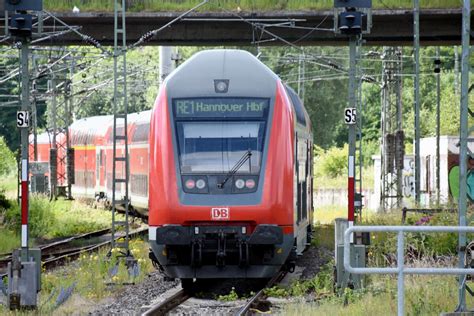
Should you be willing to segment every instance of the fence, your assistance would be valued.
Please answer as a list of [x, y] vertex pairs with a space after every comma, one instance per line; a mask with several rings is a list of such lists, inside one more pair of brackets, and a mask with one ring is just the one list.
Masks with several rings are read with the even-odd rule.
[[[404, 262], [404, 232], [411, 232], [417, 233], [428, 232], [438, 232], [447, 233], [451, 232], [464, 233], [474, 233], [474, 227], [458, 226], [368, 226], [352, 226], [347, 229], [344, 234], [344, 268], [348, 273], [357, 274], [398, 274], [397, 305], [398, 311], [398, 315], [404, 315], [404, 278], [405, 274], [424, 274], [447, 275], [461, 275], [474, 274], [474, 269], [470, 268], [434, 268], [430, 267], [416, 268], [405, 267]], [[398, 233], [397, 240], [397, 268], [358, 268], [350, 266], [350, 235], [355, 232], [389, 232]]]

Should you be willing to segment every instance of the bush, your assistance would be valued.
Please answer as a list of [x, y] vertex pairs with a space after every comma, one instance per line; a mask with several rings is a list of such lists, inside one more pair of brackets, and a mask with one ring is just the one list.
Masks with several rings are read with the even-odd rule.
[[[41, 237], [47, 235], [49, 228], [57, 221], [53, 213], [50, 209], [50, 205], [45, 197], [32, 196], [29, 201], [30, 202], [29, 215], [29, 232], [31, 237]], [[21, 231], [21, 210], [19, 204], [13, 203], [5, 214], [5, 221], [15, 232], [20, 233]]]
[[16, 166], [15, 158], [13, 153], [8, 147], [3, 136], [0, 136], [0, 158], [1, 156], [0, 163], [0, 175], [4, 175], [9, 174], [14, 170], [15, 170], [15, 164]]
[[[457, 246], [458, 238], [456, 233], [409, 233], [405, 235], [405, 242], [407, 251], [406, 254], [410, 259], [420, 259], [424, 257], [436, 258], [440, 256], [454, 256], [457, 252]], [[397, 245], [397, 235], [392, 233], [371, 233], [371, 244], [368, 248], [368, 259], [369, 265], [376, 266], [380, 266], [392, 263], [396, 261], [396, 257], [395, 253]], [[417, 214], [409, 216], [406, 223], [408, 225], [453, 226], [457, 226], [457, 218], [455, 213], [442, 212], [429, 217], [425, 217], [425, 221], [420, 220], [421, 215]], [[363, 225], [392, 225], [396, 220], [402, 218], [389, 214], [374, 217], [363, 223]], [[472, 235], [468, 233], [468, 240], [472, 240]]]
[[334, 178], [340, 175], [343, 175], [347, 173], [348, 155], [348, 146], [347, 144], [342, 148], [332, 147], [316, 158], [316, 172], [321, 175], [325, 175]]

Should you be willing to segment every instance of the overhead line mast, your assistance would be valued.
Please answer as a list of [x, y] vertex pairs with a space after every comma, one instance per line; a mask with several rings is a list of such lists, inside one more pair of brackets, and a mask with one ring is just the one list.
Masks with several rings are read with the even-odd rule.
[[[130, 174], [129, 167], [128, 134], [128, 121], [127, 68], [126, 55], [127, 51], [126, 34], [126, 0], [115, 0], [114, 5], [114, 48], [113, 52], [114, 70], [113, 122], [112, 139], [113, 144], [112, 179], [112, 228], [111, 232], [112, 244], [111, 242], [112, 249], [119, 248], [119, 258], [125, 258], [127, 268], [132, 269], [137, 263], [131, 254], [129, 245], [130, 239], [129, 214], [130, 210], [129, 189], [129, 178]], [[122, 206], [125, 210], [125, 220], [117, 220], [117, 206]], [[120, 241], [115, 241], [116, 233], [119, 228], [123, 228], [125, 234]], [[116, 196], [121, 194], [121, 199]]]

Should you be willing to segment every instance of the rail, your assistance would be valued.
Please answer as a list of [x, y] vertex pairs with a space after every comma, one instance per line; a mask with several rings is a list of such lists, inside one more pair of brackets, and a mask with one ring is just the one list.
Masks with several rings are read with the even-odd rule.
[[281, 271], [275, 275], [265, 286], [265, 288], [264, 288], [259, 291], [249, 299], [246, 303], [236, 314], [236, 316], [245, 316], [249, 314], [250, 310], [255, 303], [264, 295], [264, 290], [273, 286], [284, 278], [287, 273], [286, 271]]
[[[404, 278], [405, 274], [424, 274], [447, 275], [463, 275], [474, 274], [474, 269], [470, 268], [435, 268], [431, 267], [417, 268], [406, 267], [404, 261], [404, 250], [405, 246], [404, 237], [404, 233], [409, 232], [418, 233], [433, 232], [450, 233], [448, 232], [463, 233], [474, 233], [474, 227], [460, 226], [352, 226], [345, 231], [344, 238], [344, 269], [348, 272], [354, 274], [398, 274], [397, 287], [397, 302], [398, 315], [404, 315]], [[387, 232], [398, 233], [397, 240], [397, 267], [393, 268], [389, 267], [385, 268], [362, 268], [352, 267], [350, 263], [350, 239], [353, 232]]]
[[142, 316], [155, 316], [164, 315], [175, 308], [180, 305], [191, 297], [191, 295], [183, 289], [181, 289], [170, 297], [164, 301], [151, 306], [147, 311], [142, 314]]

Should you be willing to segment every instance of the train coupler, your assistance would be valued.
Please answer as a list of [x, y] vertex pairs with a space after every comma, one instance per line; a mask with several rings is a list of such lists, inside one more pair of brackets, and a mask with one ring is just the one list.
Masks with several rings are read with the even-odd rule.
[[218, 237], [216, 260], [216, 266], [220, 267], [224, 267], [225, 265], [226, 251], [226, 237], [225, 232], [221, 231], [218, 233]]

